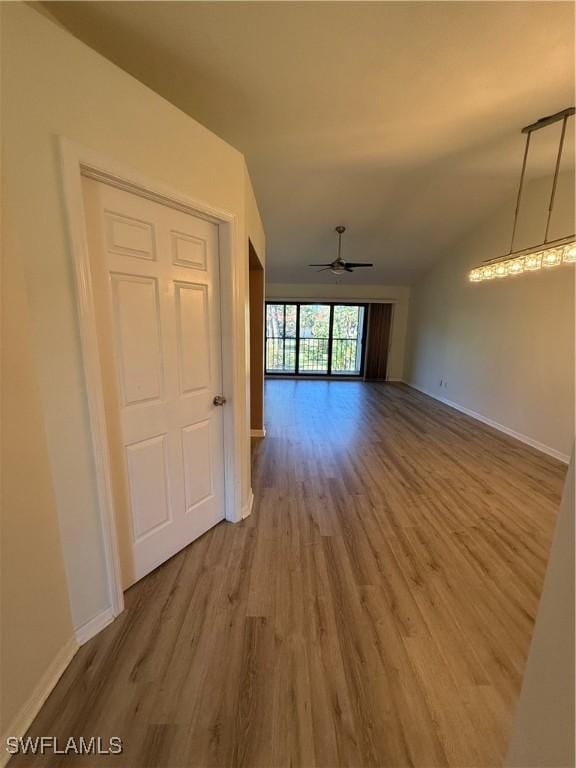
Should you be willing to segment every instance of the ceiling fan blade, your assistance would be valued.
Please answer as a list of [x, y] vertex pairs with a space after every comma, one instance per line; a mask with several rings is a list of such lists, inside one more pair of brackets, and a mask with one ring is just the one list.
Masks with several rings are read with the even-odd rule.
[[346, 271], [352, 273], [354, 272], [354, 268], [353, 270], [349, 265], [346, 265], [345, 270]]
[[354, 268], [363, 267], [373, 267], [372, 263], [351, 262], [346, 262], [346, 265]]
[[316, 270], [317, 272], [326, 271], [332, 268], [327, 266], [320, 269]]
[[331, 265], [331, 263], [324, 263], [322, 264], [310, 264], [307, 266], [312, 267], [330, 267]]

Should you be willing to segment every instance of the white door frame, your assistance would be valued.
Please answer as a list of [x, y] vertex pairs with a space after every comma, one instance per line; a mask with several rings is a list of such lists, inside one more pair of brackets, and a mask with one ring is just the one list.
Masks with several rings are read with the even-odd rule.
[[238, 289], [241, 264], [236, 215], [189, 198], [147, 179], [137, 172], [63, 137], [59, 137], [59, 145], [65, 210], [67, 215], [68, 236], [74, 266], [81, 341], [96, 479], [99, 516], [103, 542], [110, 608], [113, 615], [117, 616], [124, 610], [124, 604], [109, 456], [100, 360], [82, 186], [82, 177], [87, 177], [213, 222], [219, 227], [220, 284], [223, 393], [228, 400], [224, 413], [224, 487], [225, 519], [234, 523], [242, 519], [241, 484], [241, 458], [238, 445], [234, 438], [238, 405], [242, 400], [241, 393], [236, 391], [234, 372], [237, 366], [237, 350], [243, 342], [236, 319], [241, 311]]

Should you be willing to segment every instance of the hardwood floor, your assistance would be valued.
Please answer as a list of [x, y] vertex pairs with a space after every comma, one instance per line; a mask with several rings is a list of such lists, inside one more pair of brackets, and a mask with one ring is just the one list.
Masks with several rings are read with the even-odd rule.
[[254, 443], [254, 512], [239, 525], [220, 524], [127, 592], [125, 614], [80, 650], [32, 726], [31, 735], [122, 737], [125, 749], [123, 756], [15, 758], [11, 766], [206, 766], [311, 767], [502, 766], [527, 653], [565, 472], [565, 466], [408, 388], [396, 385], [282, 380], [266, 383], [267, 438]]

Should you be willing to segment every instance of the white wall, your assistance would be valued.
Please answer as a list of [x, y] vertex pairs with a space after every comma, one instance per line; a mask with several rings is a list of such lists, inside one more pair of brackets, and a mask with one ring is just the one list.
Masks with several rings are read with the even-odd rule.
[[267, 283], [266, 288], [266, 299], [307, 300], [334, 300], [368, 302], [389, 300], [393, 305], [393, 312], [387, 375], [389, 380], [402, 380], [404, 376], [405, 343], [407, 330], [408, 308], [410, 296], [410, 288], [403, 286], [364, 285], [350, 285], [342, 282], [335, 284], [295, 284]]
[[575, 519], [574, 454], [572, 459], [566, 481], [530, 649], [509, 750], [505, 765], [509, 768], [571, 768], [575, 765], [575, 644], [574, 639], [575, 617], [575, 566], [574, 559]]
[[[4, 259], [22, 265], [28, 298], [28, 312], [31, 329], [31, 353], [41, 401], [41, 415], [58, 515], [75, 628], [105, 610], [108, 602], [97, 514], [95, 485], [71, 257], [69, 253], [56, 138], [62, 135], [184, 195], [237, 215], [237, 257], [241, 260], [237, 290], [241, 305], [236, 320], [241, 335], [247, 337], [245, 308], [248, 304], [248, 237], [259, 241], [263, 259], [263, 234], [242, 155], [209, 131], [24, 3], [3, 3], [2, 7], [3, 209]], [[235, 437], [242, 450], [242, 473], [238, 481], [244, 506], [250, 498], [249, 419], [246, 380], [248, 368], [247, 348], [238, 348], [235, 372], [236, 413]], [[37, 508], [20, 517], [21, 535], [27, 537], [28, 568], [35, 569], [49, 540], [34, 523], [34, 514], [50, 522], [39, 493]], [[28, 637], [13, 638], [3, 660], [12, 669], [23, 669], [34, 663], [34, 646]], [[34, 589], [34, 580], [22, 586], [20, 572], [4, 571], [2, 584], [8, 589]], [[42, 626], [43, 611], [39, 609], [36, 636], [40, 644], [55, 628]], [[21, 604], [24, 611], [36, 600], [50, 605], [51, 598], [40, 591]], [[18, 526], [17, 507], [5, 511]], [[32, 489], [37, 481], [32, 470], [27, 480]], [[60, 613], [56, 610], [50, 620], [59, 621]], [[50, 532], [58, 541], [58, 529]]]
[[[20, 714], [30, 699], [35, 700], [38, 682], [61, 655], [62, 650], [71, 645], [69, 653], [74, 651], [73, 632], [59, 532], [58, 519], [44, 425], [37, 371], [35, 366], [26, 287], [24, 259], [12, 252], [10, 258], [2, 258], [2, 345], [1, 431], [2, 493], [0, 505], [1, 529], [1, 564], [0, 721], [0, 737], [17, 732], [21, 725]], [[0, 744], [0, 766], [6, 756], [3, 738]], [[6, 231], [3, 227], [3, 247]]]
[[[412, 288], [407, 359], [407, 381], [432, 395], [445, 398], [513, 431], [566, 460], [570, 452], [574, 434], [574, 270], [567, 266], [480, 283], [470, 283], [467, 278], [468, 270], [486, 259], [503, 254], [508, 248], [514, 201], [511, 199], [449, 253]], [[549, 180], [531, 183], [524, 194], [517, 247], [525, 247], [542, 239]], [[574, 233], [573, 185], [566, 175], [559, 186], [551, 238]]]

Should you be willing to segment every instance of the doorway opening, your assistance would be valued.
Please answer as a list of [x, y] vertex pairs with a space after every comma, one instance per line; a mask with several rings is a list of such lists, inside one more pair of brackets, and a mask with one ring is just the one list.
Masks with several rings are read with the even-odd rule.
[[264, 300], [264, 268], [251, 241], [249, 239], [249, 302], [250, 324], [250, 421], [251, 437], [265, 437], [264, 418], [264, 313], [265, 309]]

